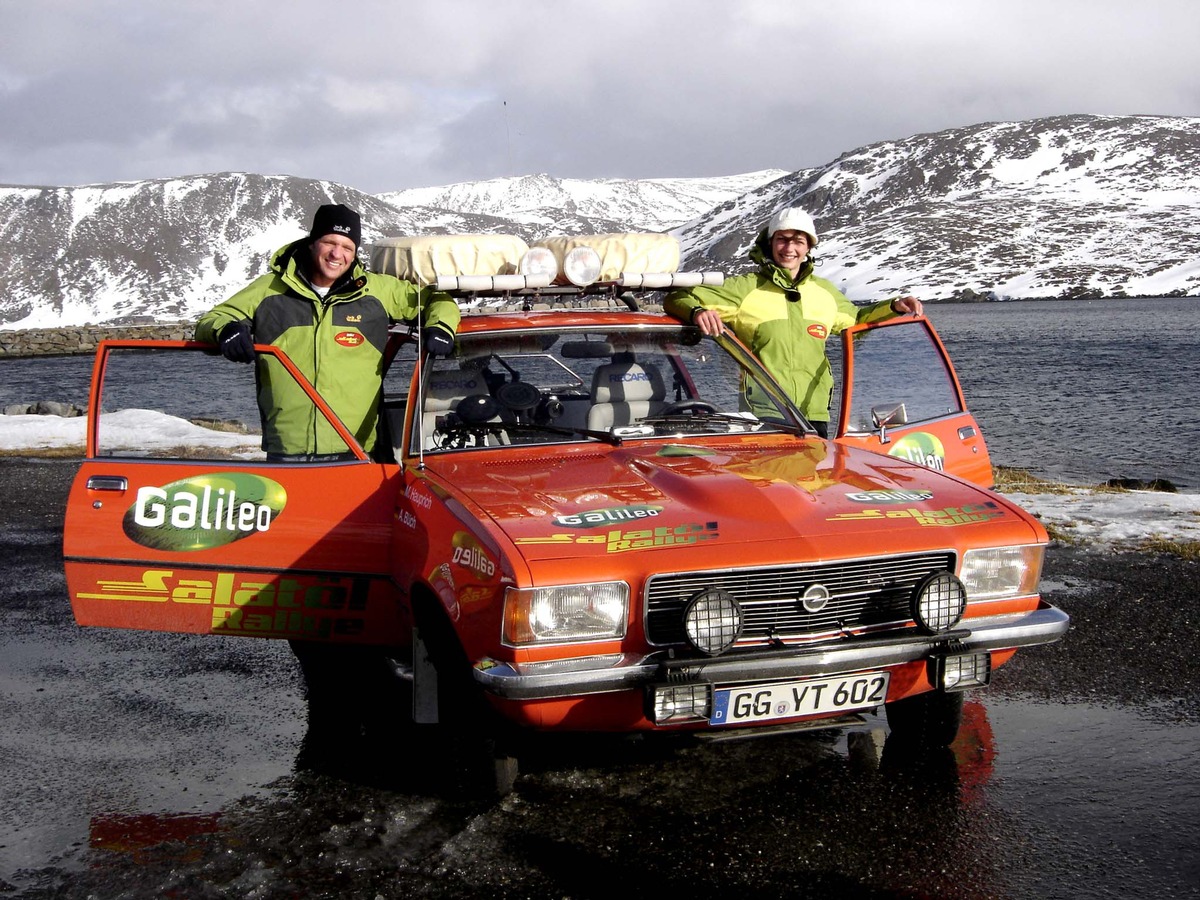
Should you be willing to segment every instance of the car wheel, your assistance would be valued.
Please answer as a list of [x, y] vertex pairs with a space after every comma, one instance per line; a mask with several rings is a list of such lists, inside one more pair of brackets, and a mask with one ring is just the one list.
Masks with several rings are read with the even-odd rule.
[[903, 742], [933, 747], [946, 747], [953, 741], [961, 725], [964, 695], [960, 692], [950, 693], [935, 690], [888, 703], [885, 708], [887, 720], [893, 736]]
[[439, 609], [427, 611], [417, 619], [421, 637], [437, 675], [437, 699], [438, 719], [443, 756], [453, 786], [473, 796], [497, 798], [505, 796], [512, 791], [519, 772], [515, 733], [491, 707], [473, 677], [470, 663], [449, 623]]

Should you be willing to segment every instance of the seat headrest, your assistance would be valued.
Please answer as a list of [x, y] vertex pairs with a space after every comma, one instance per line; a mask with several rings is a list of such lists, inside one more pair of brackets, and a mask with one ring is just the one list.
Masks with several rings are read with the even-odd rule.
[[665, 384], [657, 367], [650, 364], [644, 365], [630, 361], [615, 362], [598, 367], [593, 375], [592, 390], [592, 403], [607, 403], [646, 400], [663, 400], [666, 395]]

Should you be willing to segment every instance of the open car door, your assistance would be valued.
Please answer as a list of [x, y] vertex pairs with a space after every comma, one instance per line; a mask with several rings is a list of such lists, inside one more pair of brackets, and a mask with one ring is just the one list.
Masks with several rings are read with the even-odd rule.
[[931, 323], [923, 317], [903, 317], [871, 325], [856, 325], [842, 332], [842, 388], [835, 439], [841, 443], [859, 446], [956, 475], [985, 487], [993, 486], [990, 458], [978, 424], [967, 408], [958, 379], [946, 351]]
[[69, 494], [64, 533], [65, 574], [74, 614], [80, 625], [314, 640], [393, 643], [401, 632], [390, 571], [398, 467], [373, 462], [286, 356], [271, 346], [258, 345], [258, 353], [272, 355], [305, 390], [318, 416], [332, 427], [350, 449], [340, 461], [316, 463], [270, 463], [262, 449], [253, 367], [230, 363], [206, 345], [176, 341], [110, 341], [98, 347], [91, 391], [86, 455]]

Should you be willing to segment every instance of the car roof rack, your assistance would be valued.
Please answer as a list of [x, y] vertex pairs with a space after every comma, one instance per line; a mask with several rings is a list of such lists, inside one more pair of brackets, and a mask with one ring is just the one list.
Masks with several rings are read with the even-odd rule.
[[624, 273], [615, 281], [597, 282], [582, 286], [553, 284], [543, 276], [529, 276], [516, 274], [487, 276], [439, 276], [434, 286], [436, 290], [467, 301], [479, 301], [478, 305], [507, 307], [519, 303], [525, 311], [531, 311], [536, 303], [565, 307], [578, 307], [580, 301], [586, 301], [588, 308], [596, 308], [596, 301], [609, 297], [617, 307], [622, 305], [634, 311], [640, 311], [640, 298], [646, 293], [698, 286], [718, 286], [724, 283], [724, 273], [710, 272]]

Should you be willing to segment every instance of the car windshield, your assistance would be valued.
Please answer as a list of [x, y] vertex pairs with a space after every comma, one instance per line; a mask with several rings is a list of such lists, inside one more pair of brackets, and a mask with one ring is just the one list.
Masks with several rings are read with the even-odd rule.
[[454, 356], [431, 359], [424, 373], [420, 414], [414, 417], [413, 445], [432, 452], [531, 444], [594, 441], [614, 443], [651, 438], [802, 430], [808, 427], [743, 347], [726, 339], [705, 338], [697, 328], [672, 323], [661, 325], [616, 325], [460, 334]]

